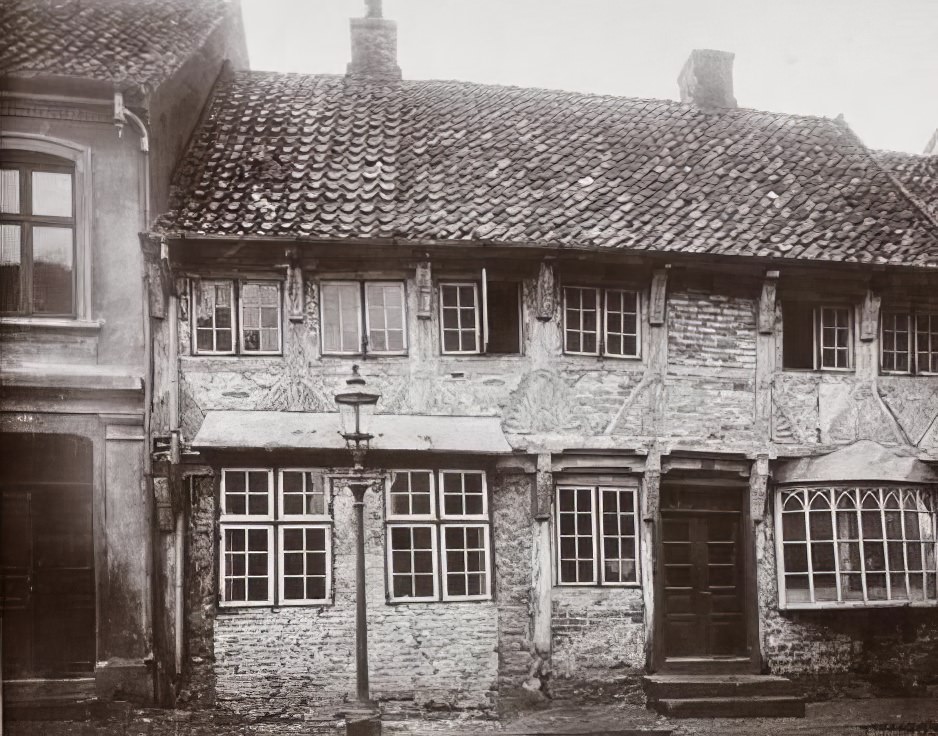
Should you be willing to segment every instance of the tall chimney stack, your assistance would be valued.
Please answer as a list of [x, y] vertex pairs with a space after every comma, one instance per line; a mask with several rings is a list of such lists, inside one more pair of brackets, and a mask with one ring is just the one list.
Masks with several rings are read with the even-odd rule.
[[734, 54], [729, 52], [706, 49], [694, 49], [680, 73], [678, 80], [681, 101], [694, 104], [703, 109], [736, 108], [737, 102], [733, 94], [733, 86], [732, 69]]
[[397, 62], [397, 25], [395, 21], [383, 18], [381, 0], [365, 0], [366, 8], [365, 17], [350, 19], [351, 43], [351, 61], [347, 67], [347, 76], [356, 79], [400, 80], [402, 75]]

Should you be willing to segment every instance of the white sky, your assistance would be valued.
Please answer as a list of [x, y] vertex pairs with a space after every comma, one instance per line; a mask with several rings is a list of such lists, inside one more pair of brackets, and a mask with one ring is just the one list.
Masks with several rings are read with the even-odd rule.
[[[572, 90], [636, 97], [677, 99], [677, 75], [692, 48], [714, 48], [735, 52], [735, 95], [741, 107], [833, 117], [841, 113], [869, 147], [920, 153], [938, 126], [938, 0], [384, 0], [384, 15], [399, 22], [399, 63], [406, 79], [447, 79]], [[363, 15], [364, 0], [242, 0], [251, 66], [255, 70], [342, 74], [349, 59], [348, 18]]]

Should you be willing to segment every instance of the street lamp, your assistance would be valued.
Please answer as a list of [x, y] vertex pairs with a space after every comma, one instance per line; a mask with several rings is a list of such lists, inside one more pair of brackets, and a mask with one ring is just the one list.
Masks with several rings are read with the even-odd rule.
[[364, 513], [364, 495], [368, 485], [362, 479], [364, 458], [373, 435], [368, 432], [369, 422], [380, 394], [366, 392], [365, 380], [359, 375], [359, 365], [352, 365], [353, 376], [346, 381], [347, 390], [336, 393], [334, 398], [339, 408], [342, 427], [341, 434], [352, 454], [357, 482], [349, 483], [353, 493], [357, 532], [356, 601], [356, 653], [357, 699], [363, 705], [371, 706], [369, 691], [367, 641], [367, 622], [365, 586]]

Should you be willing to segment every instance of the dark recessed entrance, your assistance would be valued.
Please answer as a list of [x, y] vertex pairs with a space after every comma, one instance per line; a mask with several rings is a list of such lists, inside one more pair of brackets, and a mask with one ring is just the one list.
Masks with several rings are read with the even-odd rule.
[[659, 547], [659, 625], [660, 646], [665, 668], [685, 660], [747, 658], [747, 624], [745, 610], [744, 544], [742, 535], [744, 487], [710, 482], [681, 481], [662, 484]]
[[0, 450], [5, 461], [0, 466], [0, 584], [2, 611], [3, 678], [8, 679], [83, 676], [93, 672], [95, 657], [95, 609], [92, 510], [92, 448], [89, 440], [74, 436], [34, 434], [7, 434], [0, 436]]

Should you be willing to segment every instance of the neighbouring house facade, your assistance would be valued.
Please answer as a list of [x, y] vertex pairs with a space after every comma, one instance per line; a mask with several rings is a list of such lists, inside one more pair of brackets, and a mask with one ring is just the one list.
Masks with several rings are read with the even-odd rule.
[[238, 7], [222, 2], [4, 2], [0, 70], [0, 455], [0, 582], [2, 586], [2, 689], [5, 703], [39, 702], [44, 697], [117, 698], [152, 702], [173, 675], [172, 642], [154, 623], [155, 604], [165, 594], [165, 580], [153, 577], [167, 556], [156, 531], [147, 440], [148, 308], [140, 233], [151, 228], [152, 215], [166, 208], [170, 177], [226, 58], [241, 66], [245, 56]]
[[646, 673], [764, 673], [790, 679], [810, 696], [921, 691], [938, 683], [936, 530], [938, 437], [938, 234], [933, 186], [914, 186], [897, 160], [874, 157], [842, 122], [736, 108], [728, 54], [695, 51], [681, 76], [682, 103], [400, 78], [394, 23], [377, 16], [352, 22], [352, 62], [345, 77], [244, 72], [225, 75], [177, 173], [171, 207], [149, 239], [153, 265], [161, 253], [165, 318], [153, 330], [153, 430], [166, 454], [154, 469], [177, 502], [186, 532], [187, 699], [256, 716], [283, 716], [354, 698], [355, 562], [351, 456], [341, 440], [334, 396], [355, 365], [380, 397], [366, 465], [365, 534], [371, 694], [386, 708], [482, 709], [564, 695], [637, 697]]

